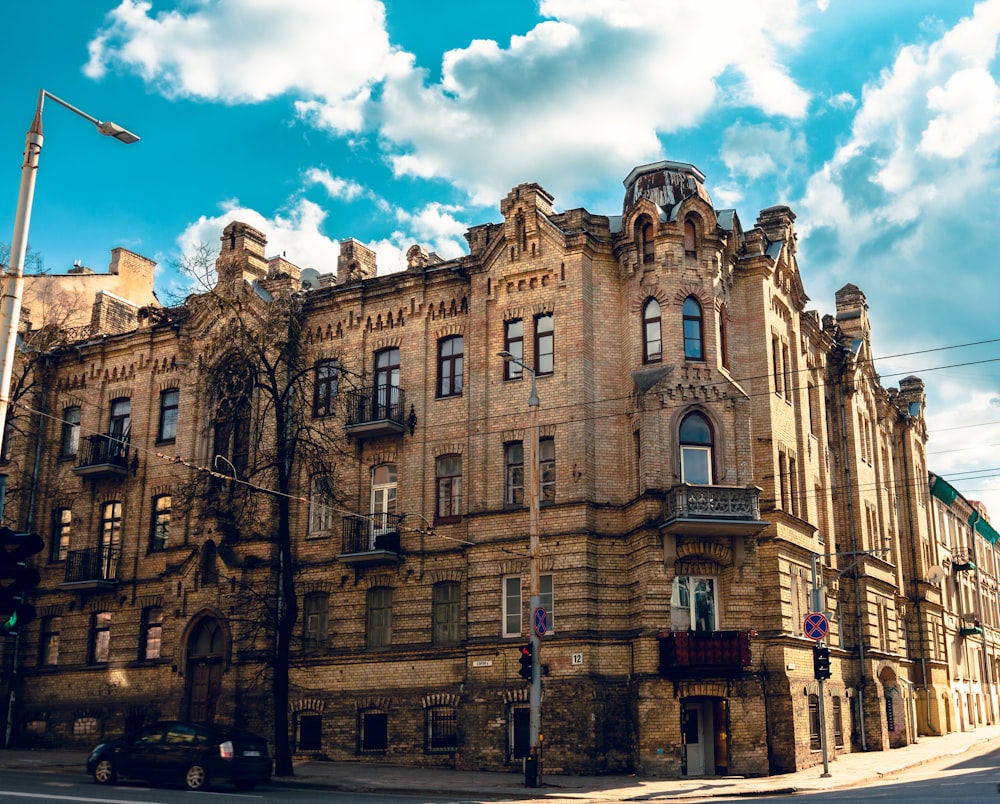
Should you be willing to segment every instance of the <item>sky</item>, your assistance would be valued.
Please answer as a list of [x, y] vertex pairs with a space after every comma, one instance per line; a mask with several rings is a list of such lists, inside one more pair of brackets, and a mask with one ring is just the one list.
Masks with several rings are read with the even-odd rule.
[[1000, 0], [504, 0], [495, 4], [473, 0], [39, 0], [0, 5], [6, 55], [0, 87], [0, 189], [0, 242], [10, 243], [25, 139], [41, 87], [100, 120], [111, 120], [142, 137], [126, 147], [49, 100], [44, 106], [44, 136], [28, 243], [50, 273], [63, 273], [77, 261], [102, 273], [119, 245], [157, 261], [156, 290], [162, 300], [181, 299], [187, 284], [177, 268], [201, 246], [217, 247], [225, 224], [242, 219], [268, 235], [268, 256], [282, 254], [301, 267], [335, 274], [340, 240], [353, 237], [377, 250], [380, 275], [405, 268], [405, 251], [416, 242], [448, 259], [468, 253], [463, 234], [472, 225], [501, 220], [498, 202], [517, 184], [536, 181], [554, 196], [557, 210], [583, 207], [596, 214], [621, 214], [623, 180], [633, 167], [662, 159], [692, 163], [702, 171], [716, 208], [735, 208], [746, 228], [769, 206], [786, 203], [797, 213], [798, 263], [811, 308], [832, 315], [836, 290], [851, 282], [867, 295], [877, 369], [886, 388], [913, 374], [927, 383], [928, 465], [970, 499], [983, 500], [1000, 524], [1000, 214], [996, 203], [1000, 185]]

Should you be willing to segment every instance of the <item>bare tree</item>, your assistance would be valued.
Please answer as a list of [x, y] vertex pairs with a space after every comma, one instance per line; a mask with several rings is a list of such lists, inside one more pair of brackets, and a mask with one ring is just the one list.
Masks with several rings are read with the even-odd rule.
[[[267, 546], [268, 557], [262, 568], [243, 558], [244, 578], [239, 582], [255, 589], [245, 610], [242, 637], [248, 646], [263, 646], [264, 662], [270, 672], [273, 715], [276, 776], [292, 775], [289, 717], [289, 676], [299, 610], [296, 588], [296, 559], [291, 524], [295, 502], [307, 498], [310, 477], [324, 476], [331, 496], [337, 486], [335, 468], [345, 443], [341, 428], [311, 416], [313, 363], [307, 355], [301, 326], [303, 318], [301, 289], [293, 282], [280, 279], [250, 284], [241, 278], [219, 281], [207, 292], [187, 298], [182, 327], [192, 329], [192, 344], [197, 344], [200, 389], [213, 389], [209, 412], [215, 412], [208, 431], [215, 473], [196, 477], [184, 495], [189, 504], [213, 516], [223, 535], [223, 548], [254, 541]], [[205, 248], [183, 268], [191, 274], [210, 277]], [[262, 570], [267, 579], [250, 580]]]

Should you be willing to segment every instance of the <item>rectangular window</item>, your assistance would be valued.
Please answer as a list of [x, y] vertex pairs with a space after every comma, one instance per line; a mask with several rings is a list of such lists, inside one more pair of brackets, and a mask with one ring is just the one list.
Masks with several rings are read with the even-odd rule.
[[786, 399], [791, 399], [795, 387], [793, 382], [790, 368], [789, 349], [788, 345], [783, 340], [782, 345], [782, 365], [783, 377], [784, 395]]
[[70, 546], [72, 523], [72, 511], [68, 508], [58, 508], [53, 511], [50, 545], [50, 560], [54, 562], [65, 560]]
[[779, 338], [772, 334], [772, 364], [775, 394], [779, 396], [784, 396], [784, 375], [782, 370], [781, 355], [781, 346]]
[[53, 666], [58, 665], [61, 623], [61, 616], [51, 616], [43, 619], [42, 624], [40, 643], [40, 657], [39, 662], [41, 666]]
[[61, 431], [60, 458], [66, 458], [76, 457], [79, 447], [81, 407], [74, 406], [65, 409], [63, 413]]
[[328, 611], [329, 601], [328, 594], [324, 592], [316, 592], [305, 595], [303, 610], [304, 636], [304, 647], [307, 652], [316, 652], [326, 649], [328, 637]]
[[309, 712], [298, 713], [296, 720], [296, 750], [300, 752], [307, 752], [320, 751], [322, 746], [322, 715]]
[[457, 724], [456, 711], [453, 707], [445, 706], [431, 706], [426, 711], [426, 738], [425, 749], [428, 753], [445, 752], [454, 752], [457, 748]]
[[462, 492], [462, 460], [460, 455], [445, 455], [436, 459], [436, 497], [435, 520], [439, 523], [457, 522], [461, 514]]
[[333, 414], [335, 401], [338, 393], [340, 366], [337, 360], [323, 360], [316, 363], [315, 367], [314, 386], [313, 415], [317, 417], [325, 417]]
[[547, 634], [554, 633], [554, 617], [553, 576], [549, 574], [540, 575], [540, 605], [546, 611], [547, 619]]
[[814, 436], [819, 437], [820, 433], [819, 425], [821, 414], [818, 390], [816, 384], [809, 382], [807, 386], [808, 391], [809, 413], [809, 421], [810, 433]]
[[97, 612], [92, 615], [89, 654], [90, 664], [96, 664], [107, 663], [110, 658], [110, 638], [111, 612]]
[[790, 512], [795, 516], [799, 516], [798, 496], [799, 498], [798, 487], [797, 462], [794, 457], [788, 456], [789, 487]]
[[841, 698], [835, 696], [832, 700], [832, 716], [835, 747], [842, 748], [844, 744], [843, 735], [843, 724]]
[[505, 506], [524, 506], [524, 455], [522, 442], [511, 442], [505, 446], [506, 479], [505, 484]]
[[388, 744], [387, 735], [387, 713], [376, 710], [364, 710], [359, 715], [359, 753], [383, 753], [387, 751]]
[[711, 447], [683, 445], [681, 449], [681, 458], [682, 482], [697, 485], [711, 485]]
[[176, 388], [162, 392], [160, 396], [160, 415], [157, 442], [167, 442], [176, 440], [179, 403], [179, 392]]
[[539, 440], [539, 489], [540, 501], [542, 505], [554, 503], [556, 494], [556, 468], [554, 438], [544, 438]]
[[503, 637], [519, 637], [522, 629], [521, 622], [522, 617], [521, 606], [521, 578], [517, 576], [507, 576], [502, 579], [502, 605]]
[[140, 648], [140, 658], [147, 660], [158, 659], [161, 655], [163, 613], [161, 607], [150, 607], [143, 612], [143, 633]]
[[433, 588], [433, 644], [447, 644], [459, 642], [460, 596], [460, 583], [448, 581], [436, 584]]
[[378, 587], [369, 590], [367, 597], [367, 618], [366, 631], [368, 648], [375, 648], [388, 647], [391, 643], [392, 605], [392, 588]]
[[817, 694], [810, 694], [808, 700], [809, 713], [810, 747], [811, 750], [820, 750], [821, 746], [821, 726], [819, 712], [819, 699]]
[[165, 549], [168, 543], [168, 534], [171, 517], [171, 509], [172, 501], [170, 495], [158, 495], [152, 499], [152, 520], [150, 534], [150, 551], [157, 551]]
[[100, 564], [101, 578], [105, 580], [113, 580], [117, 578], [117, 563], [119, 558], [122, 522], [122, 504], [118, 502], [109, 502], [104, 504], [102, 511], [100, 538]]
[[554, 370], [554, 318], [552, 314], [545, 314], [535, 317], [535, 370], [537, 375], [551, 375]]
[[459, 335], [441, 339], [438, 346], [438, 391], [437, 396], [441, 398], [462, 395], [464, 360], [464, 343], [463, 336]]
[[689, 576], [675, 576], [671, 596], [671, 620], [672, 630], [679, 631], [691, 630], [701, 632], [712, 632], [718, 630], [715, 579], [711, 577]]
[[[523, 322], [520, 318], [506, 322], [505, 327], [505, 350], [517, 360], [523, 362]], [[516, 364], [512, 361], [504, 361], [504, 379], [517, 379], [521, 377], [523, 372], [521, 366]]]
[[334, 497], [330, 490], [330, 481], [326, 475], [316, 475], [311, 478], [311, 486], [309, 504], [308, 538], [316, 538], [330, 536], [334, 531], [336, 526], [337, 514]]

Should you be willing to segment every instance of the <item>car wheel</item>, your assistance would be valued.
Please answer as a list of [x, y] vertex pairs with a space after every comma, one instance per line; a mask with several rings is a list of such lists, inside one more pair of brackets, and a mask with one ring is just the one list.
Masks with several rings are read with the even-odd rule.
[[110, 759], [101, 759], [94, 768], [93, 773], [94, 780], [98, 783], [103, 785], [114, 784], [117, 780], [117, 772], [114, 765]]
[[235, 788], [239, 791], [244, 792], [248, 792], [253, 790], [256, 786], [256, 782], [248, 780], [238, 780], [234, 782]]
[[204, 767], [199, 764], [195, 764], [189, 767], [185, 775], [185, 785], [188, 790], [196, 791], [209, 789], [209, 780], [208, 775]]

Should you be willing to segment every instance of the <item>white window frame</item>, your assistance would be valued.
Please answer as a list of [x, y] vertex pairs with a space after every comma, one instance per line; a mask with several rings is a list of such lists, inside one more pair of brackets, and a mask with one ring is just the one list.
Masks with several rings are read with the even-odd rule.
[[333, 534], [335, 528], [336, 512], [333, 505], [333, 497], [325, 491], [326, 477], [322, 475], [317, 475], [311, 478], [308, 523], [308, 538], [315, 538], [324, 537]]
[[[503, 576], [501, 586], [501, 597], [502, 607], [501, 628], [503, 637], [520, 637], [522, 633], [522, 601], [523, 593], [521, 576]], [[516, 595], [512, 594], [516, 586]]]
[[551, 574], [542, 574], [539, 579], [540, 581], [540, 603], [542, 608], [545, 609], [547, 616], [547, 626], [546, 635], [555, 633], [554, 620], [554, 576]]
[[[720, 591], [718, 579], [714, 576], [680, 575], [674, 577], [672, 586], [671, 603], [671, 626], [674, 631], [685, 630], [708, 632], [714, 632], [719, 630]], [[711, 590], [712, 610], [712, 621], [707, 624], [709, 628], [697, 628], [696, 596], [692, 590], [698, 582], [707, 582]], [[688, 620], [687, 628], [679, 628], [674, 615], [675, 610], [682, 611], [686, 608]], [[682, 578], [686, 579], [686, 590], [687, 604], [682, 607], [681, 602], [682, 595], [681, 584]]]

